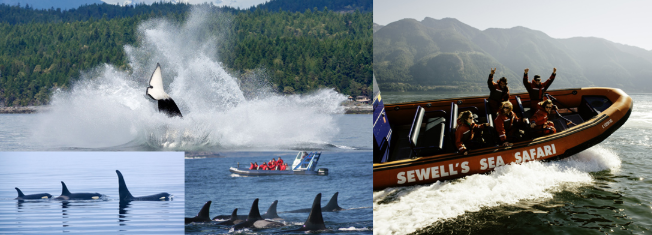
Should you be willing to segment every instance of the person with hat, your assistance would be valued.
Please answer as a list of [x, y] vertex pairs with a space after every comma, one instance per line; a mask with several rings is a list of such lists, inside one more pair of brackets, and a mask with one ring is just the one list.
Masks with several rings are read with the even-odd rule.
[[528, 73], [529, 69], [527, 68], [524, 70], [523, 83], [529, 94], [530, 98], [530, 104], [531, 112], [536, 112], [539, 108], [539, 104], [543, 99], [545, 93], [551, 84], [554, 80], [556, 76], [556, 68], [553, 68], [553, 72], [549, 79], [542, 83], [540, 75], [535, 75], [531, 83], [528, 80]]

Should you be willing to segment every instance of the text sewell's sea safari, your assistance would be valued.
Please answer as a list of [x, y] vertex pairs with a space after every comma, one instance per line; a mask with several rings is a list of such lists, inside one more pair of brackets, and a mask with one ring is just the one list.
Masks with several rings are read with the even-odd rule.
[[[473, 174], [486, 173], [500, 166], [531, 161], [556, 160], [571, 156], [595, 145], [604, 140], [625, 123], [632, 111], [634, 101], [621, 89], [593, 87], [547, 91], [547, 98], [559, 107], [559, 117], [553, 120], [557, 133], [535, 138], [527, 138], [508, 147], [498, 147], [492, 139], [498, 138], [493, 127], [494, 116], [488, 113], [487, 97], [474, 97], [421, 101], [384, 105], [374, 76], [373, 85], [374, 92], [373, 109], [373, 134], [374, 142], [373, 189], [379, 190], [389, 187], [434, 183], [439, 180], [450, 180]], [[454, 145], [457, 115], [463, 110], [470, 110], [477, 115], [480, 123], [489, 123], [485, 137], [488, 147], [472, 150], [466, 155], [458, 153]], [[515, 113], [521, 117], [529, 117], [529, 96], [528, 92], [511, 95], [509, 101], [513, 104]]]

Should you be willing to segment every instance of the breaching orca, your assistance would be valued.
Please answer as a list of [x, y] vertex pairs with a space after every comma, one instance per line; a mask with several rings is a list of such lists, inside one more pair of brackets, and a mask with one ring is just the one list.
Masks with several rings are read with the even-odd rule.
[[18, 197], [14, 199], [18, 199], [16, 200], [34, 199], [48, 199], [52, 197], [52, 195], [48, 193], [35, 194], [25, 195], [23, 193], [19, 188], [15, 187], [16, 191], [17, 189]]
[[129, 191], [124, 180], [123, 176], [119, 170], [115, 170], [118, 176], [119, 182], [119, 193], [120, 201], [167, 201], [171, 200], [171, 198], [170, 194], [165, 192], [153, 195], [138, 197], [134, 197]]
[[188, 224], [194, 222], [210, 222], [211, 220], [209, 214], [210, 206], [212, 201], [209, 201], [205, 203], [205, 204], [199, 212], [196, 217], [190, 218], [186, 217], [185, 220], [185, 224]]
[[244, 220], [238, 218], [237, 212], [238, 208], [234, 209], [230, 218], [229, 219], [229, 220], [218, 223], [217, 225], [231, 226], [232, 225], [238, 224], [244, 222]]
[[159, 112], [166, 113], [169, 117], [173, 117], [177, 116], [182, 117], [182, 115], [177, 105], [168, 94], [164, 92], [163, 86], [162, 75], [160, 65], [158, 62], [157, 66], [152, 75], [149, 82], [149, 85], [146, 91], [147, 95], [158, 102], [158, 106]]
[[[339, 193], [340, 192], [336, 192], [329, 201], [326, 206], [321, 208], [322, 213], [323, 212], [335, 212], [343, 210], [346, 210], [343, 208], [339, 207], [337, 198]], [[312, 210], [308, 208], [306, 209], [300, 209], [286, 212], [289, 213], [306, 213], [311, 211]]]
[[265, 228], [280, 227], [285, 225], [279, 222], [269, 221], [263, 219], [259, 212], [258, 203], [259, 199], [258, 198], [253, 201], [252, 207], [248, 216], [247, 220], [241, 223], [237, 224], [233, 226], [234, 230], [239, 230], [245, 228]]
[[321, 193], [319, 193], [315, 198], [309, 215], [306, 221], [302, 227], [298, 229], [294, 230], [283, 231], [283, 232], [304, 231], [324, 230], [327, 229], [324, 223], [321, 211]]
[[62, 192], [60, 196], [54, 199], [61, 200], [89, 200], [100, 199], [102, 196], [102, 194], [96, 193], [70, 193], [65, 184], [62, 180], [61, 182], [62, 186]]
[[[283, 219], [279, 217], [277, 213], [277, 208], [278, 200], [275, 200], [270, 206], [267, 211], [266, 213], [261, 216], [264, 219], [281, 220]], [[231, 215], [218, 215], [213, 218], [213, 220], [228, 220], [233, 216]], [[238, 215], [237, 219], [245, 221], [248, 217], [247, 215]]]

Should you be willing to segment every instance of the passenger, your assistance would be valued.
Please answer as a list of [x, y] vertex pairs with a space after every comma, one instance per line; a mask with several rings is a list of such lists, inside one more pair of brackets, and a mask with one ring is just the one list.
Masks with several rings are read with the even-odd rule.
[[268, 170], [268, 168], [267, 164], [264, 164], [264, 163], [260, 165], [260, 170]]
[[277, 164], [283, 165], [283, 161], [280, 156], [277, 161]]
[[287, 164], [283, 164], [280, 166], [280, 170], [282, 171], [285, 171], [287, 166]]
[[248, 169], [252, 170], [256, 169], [256, 168], [253, 162], [250, 162], [250, 168]]
[[501, 108], [498, 116], [495, 118], [494, 123], [501, 142], [504, 147], [512, 146], [514, 142], [520, 141], [521, 135], [520, 129], [524, 127], [524, 123], [523, 120], [516, 116], [513, 111], [513, 106], [511, 102], [507, 101], [502, 102]]
[[482, 147], [485, 141], [482, 138], [482, 128], [489, 126], [486, 123], [481, 125], [475, 124], [473, 118], [471, 111], [465, 111], [460, 113], [457, 122], [458, 127], [457, 127], [455, 135], [455, 144], [459, 152], [467, 155], [469, 149], [474, 149]]
[[538, 108], [538, 103], [542, 101], [545, 93], [551, 84], [554, 80], [556, 76], [556, 68], [553, 68], [553, 72], [549, 79], [541, 84], [541, 79], [539, 75], [535, 75], [531, 83], [528, 80], [528, 73], [529, 69], [524, 69], [523, 84], [527, 90], [529, 94], [530, 98], [530, 104], [531, 112], [535, 112]]
[[256, 161], [255, 163], [254, 161], [254, 165], [255, 169], [254, 167], [255, 170], [259, 170], [260, 167], [259, 166]]
[[540, 105], [543, 109], [538, 109], [535, 114], [531, 118], [531, 127], [537, 130], [537, 137], [540, 136], [557, 133], [554, 125], [554, 123], [548, 120], [550, 115], [556, 107], [553, 107], [552, 100], [546, 100], [542, 102], [541, 101]]
[[489, 90], [490, 88], [490, 93], [488, 101], [491, 110], [491, 114], [495, 115], [496, 113], [500, 111], [499, 108], [501, 106], [501, 102], [509, 101], [509, 89], [507, 85], [507, 80], [505, 77], [501, 77], [498, 81], [498, 83], [493, 82], [493, 76], [497, 68], [491, 69], [491, 71], [487, 83]]

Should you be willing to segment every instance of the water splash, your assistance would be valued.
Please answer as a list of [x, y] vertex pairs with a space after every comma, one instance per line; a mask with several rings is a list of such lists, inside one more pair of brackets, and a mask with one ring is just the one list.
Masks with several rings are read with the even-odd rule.
[[426, 185], [386, 189], [373, 193], [374, 209], [374, 234], [405, 234], [413, 232], [420, 228], [426, 227], [438, 221], [459, 216], [465, 213], [478, 211], [485, 207], [493, 207], [506, 204], [515, 204], [523, 200], [543, 200], [552, 198], [554, 193], [564, 190], [570, 190], [591, 184], [594, 180], [589, 173], [604, 170], [616, 170], [620, 168], [620, 158], [610, 150], [598, 146], [594, 147], [561, 161], [551, 162], [529, 162], [522, 164], [515, 164], [497, 168], [492, 174], [485, 175], [479, 174], [469, 176], [459, 180], [443, 182], [439, 181], [430, 185]]
[[[229, 16], [193, 9], [187, 21], [181, 25], [162, 19], [151, 20], [141, 23], [138, 28], [139, 39], [138, 46], [124, 46], [131, 70], [127, 72], [106, 64], [82, 73], [80, 81], [72, 85], [69, 91], [58, 91], [53, 94], [50, 111], [39, 114], [38, 121], [32, 130], [34, 142], [47, 148], [98, 148], [121, 149], [126, 148], [184, 150], [211, 149], [248, 149], [252, 148], [281, 149], [293, 148], [297, 146], [320, 147], [326, 145], [339, 131], [335, 124], [335, 114], [344, 112], [339, 104], [347, 98], [331, 89], [323, 89], [307, 95], [292, 95], [286, 96], [274, 93], [266, 83], [261, 82], [254, 95], [243, 92], [241, 83], [227, 72], [217, 58], [216, 48], [223, 38], [211, 32], [209, 26], [216, 23], [229, 24]], [[175, 101], [183, 114], [183, 118], [170, 118], [157, 111], [157, 104], [145, 95], [145, 89], [157, 62], [161, 64], [165, 90]], [[263, 72], [253, 74], [255, 80], [265, 80]]]

